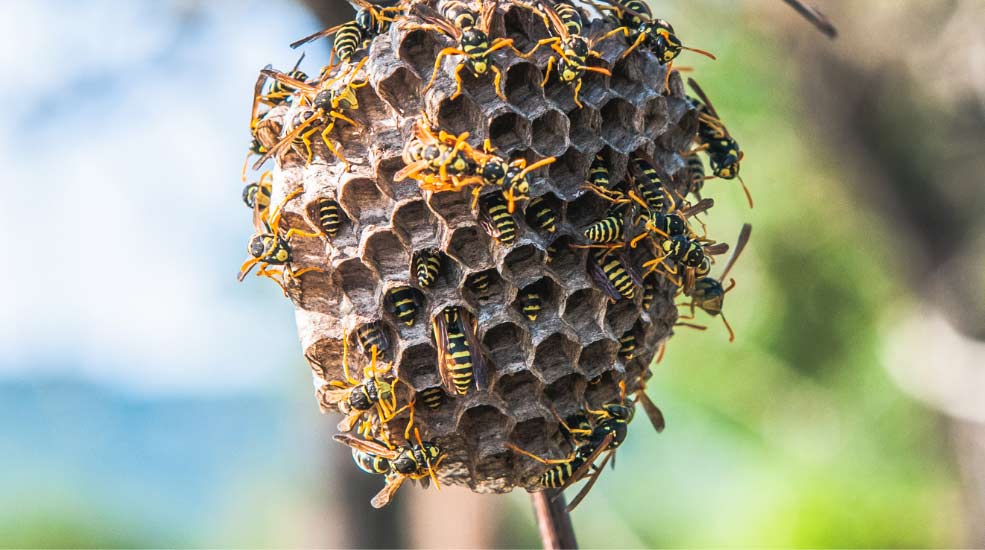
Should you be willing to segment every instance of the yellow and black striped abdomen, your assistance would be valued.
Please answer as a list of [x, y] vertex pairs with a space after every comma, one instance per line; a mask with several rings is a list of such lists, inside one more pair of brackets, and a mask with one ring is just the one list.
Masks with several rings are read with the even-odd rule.
[[333, 238], [338, 235], [342, 224], [344, 215], [338, 202], [332, 199], [322, 198], [317, 202], [318, 222], [319, 226], [328, 237]]
[[531, 321], [535, 321], [542, 310], [543, 300], [538, 290], [535, 289], [523, 292], [520, 300], [522, 313]]
[[637, 345], [637, 340], [635, 335], [631, 331], [626, 333], [619, 339], [620, 347], [618, 353], [619, 358], [626, 362], [627, 362], [633, 359]]
[[487, 229], [493, 237], [504, 244], [509, 244], [515, 241], [517, 236], [517, 223], [508, 209], [507, 203], [501, 192], [496, 192], [485, 196], [482, 204]]
[[392, 289], [387, 293], [391, 304], [391, 311], [394, 315], [399, 320], [408, 326], [412, 326], [415, 320], [415, 315], [418, 308], [417, 298], [413, 290], [407, 286], [400, 286]]
[[415, 258], [414, 272], [418, 283], [422, 288], [429, 288], [433, 286], [441, 270], [441, 257], [434, 253], [429, 251], [421, 251]]
[[440, 13], [453, 22], [458, 29], [466, 30], [477, 26], [478, 19], [476, 13], [471, 9], [467, 3], [459, 0], [447, 0], [441, 5]]
[[557, 214], [547, 203], [542, 197], [537, 197], [529, 202], [527, 209], [528, 212], [532, 212], [536, 227], [544, 231], [551, 233], [555, 232], [557, 227]]
[[389, 460], [383, 457], [364, 452], [352, 448], [352, 453], [353, 459], [359, 468], [368, 473], [373, 474], [384, 475], [390, 473], [390, 464]]
[[447, 335], [447, 356], [450, 360], [447, 367], [456, 391], [461, 395], [467, 394], [473, 380], [473, 352], [460, 315], [455, 309], [449, 309], [444, 312]]
[[423, 390], [418, 394], [417, 399], [425, 404], [429, 409], [435, 409], [441, 406], [444, 402], [445, 394], [441, 387], [431, 387]]
[[564, 24], [569, 35], [580, 35], [583, 27], [583, 23], [580, 12], [574, 6], [562, 1], [554, 5], [554, 9]]
[[636, 289], [632, 278], [619, 260], [613, 255], [600, 261], [600, 265], [604, 274], [611, 284], [622, 297], [632, 300], [635, 297]]
[[584, 229], [583, 234], [590, 242], [599, 244], [616, 242], [622, 239], [624, 235], [624, 221], [621, 213], [616, 213], [596, 222]]
[[358, 343], [365, 354], [372, 355], [374, 348], [378, 355], [388, 349], [389, 343], [388, 339], [379, 326], [378, 323], [374, 322], [362, 326], [358, 328], [356, 334]]
[[588, 180], [590, 184], [607, 189], [610, 183], [608, 165], [604, 158], [601, 154], [598, 154], [593, 161], [589, 170]]
[[333, 50], [341, 62], [350, 62], [355, 52], [361, 45], [364, 39], [364, 34], [361, 28], [353, 21], [342, 26], [335, 35]]

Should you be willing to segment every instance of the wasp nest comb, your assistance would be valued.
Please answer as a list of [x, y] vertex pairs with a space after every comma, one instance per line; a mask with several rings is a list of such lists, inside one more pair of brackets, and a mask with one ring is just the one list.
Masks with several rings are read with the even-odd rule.
[[715, 174], [735, 178], [740, 154], [707, 101], [689, 99], [670, 61], [683, 49], [669, 24], [650, 15], [643, 3], [629, 0], [599, 9], [568, 2], [467, 2], [418, 0], [383, 9], [361, 1], [355, 21], [298, 41], [302, 43], [334, 33], [334, 62], [316, 78], [264, 69], [257, 83], [251, 152], [276, 164], [243, 192], [257, 227], [241, 277], [251, 268], [277, 282], [296, 305], [298, 328], [322, 410], [345, 413], [337, 439], [351, 446], [357, 466], [385, 477], [386, 488], [373, 503], [382, 506], [405, 479], [466, 485], [478, 493], [559, 487], [585, 476], [590, 463], [621, 443], [636, 400], [642, 399], [657, 426], [662, 420], [642, 392], [649, 365], [679, 317], [674, 297], [683, 292], [702, 309], [723, 289], [707, 276], [714, 255], [725, 250], [692, 230], [693, 216], [711, 205], [710, 199], [689, 201], [703, 182], [703, 161], [683, 156], [696, 142], [707, 150]]

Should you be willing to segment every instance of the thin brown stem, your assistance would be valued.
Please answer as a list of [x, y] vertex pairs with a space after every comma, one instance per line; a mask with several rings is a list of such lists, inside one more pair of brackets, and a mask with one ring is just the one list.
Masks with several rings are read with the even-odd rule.
[[566, 509], [566, 504], [563, 494], [555, 490], [546, 490], [530, 494], [544, 550], [571, 549], [577, 549], [577, 543], [570, 517]]

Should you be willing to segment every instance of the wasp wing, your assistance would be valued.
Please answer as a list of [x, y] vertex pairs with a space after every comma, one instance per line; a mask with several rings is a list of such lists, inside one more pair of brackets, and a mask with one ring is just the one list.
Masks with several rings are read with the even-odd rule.
[[719, 279], [724, 281], [728, 274], [747, 244], [751, 233], [751, 224], [748, 223], [743, 225], [734, 247], [732, 255], [726, 265]]
[[[471, 356], [475, 386], [478, 391], [482, 391], [488, 387], [488, 375], [487, 366], [481, 350], [477, 335], [477, 321], [473, 316], [469, 327], [464, 327], [471, 352]], [[460, 320], [463, 313], [464, 312], [460, 312]]]
[[417, 3], [412, 6], [413, 13], [426, 23], [433, 25], [446, 34], [451, 37], [459, 43], [463, 35], [463, 31], [457, 27], [450, 21], [433, 8], [421, 3]]
[[663, 431], [666, 426], [665, 419], [662, 412], [647, 395], [644, 390], [640, 390], [637, 394], [639, 402], [642, 406], [655, 430], [659, 433]]
[[320, 119], [323, 113], [322, 109], [315, 109], [304, 121], [299, 124], [265, 153], [262, 157], [255, 162], [253, 166], [253, 170], [258, 170], [270, 158], [278, 154], [291, 145], [295, 138], [299, 136], [314, 122]]
[[371, 499], [371, 505], [377, 509], [382, 508], [388, 505], [392, 499], [393, 496], [403, 483], [407, 477], [399, 474], [395, 476], [387, 479], [385, 487]]
[[614, 451], [606, 455], [602, 462], [595, 470], [592, 474], [588, 482], [580, 489], [578, 493], [567, 506], [565, 510], [569, 513], [586, 497], [603, 471], [605, 466], [609, 459], [614, 457], [615, 453]]
[[395, 459], [400, 452], [388, 448], [377, 442], [358, 438], [348, 434], [337, 434], [332, 437], [337, 441], [357, 450], [374, 455], [380, 456], [389, 459]]
[[[346, 26], [352, 25], [356, 28], [352, 21], [350, 21], [314, 33], [298, 40], [290, 44], [291, 49], [295, 49], [305, 44], [321, 38], [331, 36]], [[361, 34], [361, 28], [360, 30], [360, 36]]]
[[433, 320], [433, 329], [438, 355], [438, 370], [443, 384], [447, 392], [451, 395], [457, 395], [457, 391], [449, 372], [449, 366], [454, 362], [448, 351], [449, 344], [448, 337], [448, 328], [445, 317], [444, 311], [440, 311]]

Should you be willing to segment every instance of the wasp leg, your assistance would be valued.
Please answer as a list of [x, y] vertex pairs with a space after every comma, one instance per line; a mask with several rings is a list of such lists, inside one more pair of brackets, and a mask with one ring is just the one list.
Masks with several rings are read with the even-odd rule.
[[555, 60], [553, 56], [549, 58], [548, 63], [545, 70], [544, 77], [541, 83], [542, 89], [546, 85], [549, 79]]
[[[459, 55], [468, 56], [467, 52], [457, 48], [449, 47], [440, 51], [436, 57], [432, 75], [427, 85], [425, 86], [423, 91], [426, 92], [431, 88], [439, 73], [442, 60], [447, 55]], [[460, 63], [458, 68], [456, 70], [456, 74], [464, 64], [465, 63]], [[425, 27], [425, 25], [421, 25], [421, 27]]]
[[498, 97], [504, 101], [507, 101], [504, 91], [501, 89], [500, 85], [502, 78], [502, 74], [499, 68], [494, 65], [489, 66], [494, 74], [494, 80], [493, 84], [495, 92]]
[[453, 76], [456, 83], [456, 91], [448, 98], [453, 100], [460, 96], [462, 92], [463, 83], [461, 73], [465, 67], [464, 63], [457, 66], [453, 73]]
[[561, 459], [544, 459], [510, 443], [505, 443], [504, 446], [509, 449], [519, 454], [526, 456], [546, 465], [563, 464], [569, 463], [573, 461], [572, 457]]
[[[543, 46], [551, 45], [552, 49], [554, 49], [554, 45], [559, 43], [561, 39], [558, 37], [551, 37], [540, 40], [536, 43], [531, 51], [525, 54], [521, 52], [519, 56], [527, 59], [531, 57], [536, 51], [538, 49]], [[551, 27], [547, 24], [548, 28]]]

